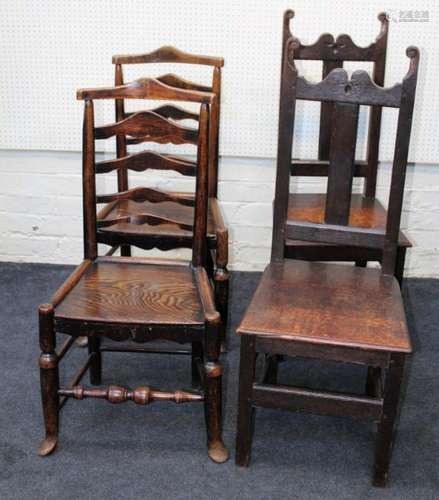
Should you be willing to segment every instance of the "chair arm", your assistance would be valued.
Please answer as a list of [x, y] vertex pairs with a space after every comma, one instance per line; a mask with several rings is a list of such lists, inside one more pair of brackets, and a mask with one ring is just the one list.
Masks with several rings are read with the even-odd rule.
[[202, 267], [194, 267], [193, 270], [200, 297], [204, 312], [205, 319], [208, 323], [213, 324], [219, 325], [221, 321], [220, 315], [216, 308], [213, 292], [206, 270]]

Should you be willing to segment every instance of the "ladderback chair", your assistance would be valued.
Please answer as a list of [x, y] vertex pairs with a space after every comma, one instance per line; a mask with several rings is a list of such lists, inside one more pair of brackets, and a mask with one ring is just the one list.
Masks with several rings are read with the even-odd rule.
[[[120, 403], [129, 400], [144, 406], [154, 401], [195, 402], [204, 401], [207, 427], [208, 454], [217, 463], [228, 459], [221, 435], [221, 381], [222, 367], [219, 361], [221, 321], [205, 267], [207, 250], [206, 237], [208, 192], [208, 136], [210, 105], [215, 104], [215, 94], [174, 88], [154, 79], [141, 79], [125, 85], [108, 88], [78, 90], [78, 99], [85, 101], [83, 137], [83, 185], [84, 261], [54, 295], [50, 303], [39, 307], [41, 388], [46, 436], [39, 450], [40, 455], [47, 455], [55, 449], [58, 441], [59, 411], [68, 398], [82, 399], [86, 397], [103, 398], [113, 403]], [[120, 159], [95, 162], [95, 142], [118, 134], [131, 137], [148, 137], [150, 141], [197, 144], [197, 160], [194, 166], [150, 152], [146, 152], [155, 168], [196, 171], [196, 191], [190, 202], [194, 214], [191, 227], [193, 231], [191, 262], [118, 256], [113, 255], [117, 247], [113, 247], [105, 256], [98, 256], [98, 241], [110, 242], [102, 236], [113, 225], [123, 234], [148, 223], [174, 231], [187, 229], [175, 221], [139, 210], [129, 214], [120, 213], [109, 219], [97, 214], [96, 203], [116, 204], [122, 200], [133, 204], [147, 200], [157, 201], [170, 199], [187, 207], [189, 199], [179, 195], [162, 194], [147, 188], [134, 189], [108, 195], [96, 193], [95, 175], [137, 167], [139, 155], [133, 154]], [[143, 343], [159, 339], [181, 343], [191, 343], [197, 349], [192, 364], [199, 374], [201, 390], [167, 392], [144, 386], [133, 390], [113, 385], [103, 388], [88, 388], [78, 384], [89, 367], [91, 385], [101, 385], [101, 338], [119, 342], [126, 340]], [[142, 99], [188, 101], [200, 103], [199, 129], [192, 129], [176, 124], [154, 111], [141, 111], [114, 123], [101, 126], [94, 125], [94, 101], [102, 99]], [[59, 387], [58, 364], [78, 336], [88, 337], [89, 358], [69, 385]], [[137, 347], [136, 352], [168, 353], [167, 349]], [[69, 336], [59, 349], [55, 348], [57, 332]], [[111, 341], [105, 351], [120, 351]]]
[[[294, 54], [295, 60], [322, 61], [322, 78], [326, 77], [333, 69], [343, 67], [344, 62], [372, 63], [372, 81], [379, 86], [384, 86], [388, 30], [389, 23], [385, 13], [381, 13], [377, 16], [381, 24], [380, 32], [375, 41], [366, 47], [360, 47], [354, 44], [350, 36], [345, 34], [335, 37], [328, 33], [322, 34], [314, 44], [304, 46], [298, 39]], [[350, 216], [361, 226], [367, 228], [384, 228], [386, 220], [386, 210], [376, 198], [376, 189], [381, 122], [381, 106], [371, 106], [369, 115], [366, 160], [355, 160], [354, 177], [364, 178], [364, 194], [352, 194]], [[355, 261], [358, 266], [366, 266], [368, 261], [382, 261], [382, 252], [378, 249], [357, 246], [335, 245], [287, 239], [285, 243], [285, 257], [290, 258], [327, 261]], [[320, 106], [320, 116], [318, 150], [318, 160], [291, 160], [291, 176], [327, 177], [330, 157], [330, 143], [333, 132], [334, 106], [333, 102], [322, 102]], [[300, 219], [311, 222], [323, 221], [325, 208], [325, 193], [309, 193], [301, 192], [290, 195], [288, 211], [288, 217], [292, 219]], [[412, 245], [404, 233], [400, 232], [394, 273], [400, 283], [402, 283], [406, 250]], [[283, 21], [282, 50], [284, 52], [286, 42], [291, 36], [290, 21], [294, 16], [294, 11], [286, 10]]]
[[[228, 231], [225, 225], [217, 199], [218, 189], [219, 134], [221, 91], [221, 69], [224, 65], [224, 58], [185, 53], [173, 47], [165, 46], [150, 53], [131, 55], [115, 55], [112, 60], [115, 67], [115, 86], [124, 84], [123, 66], [156, 63], [166, 63], [207, 66], [212, 68], [212, 81], [210, 85], [202, 85], [182, 78], [174, 74], [166, 74], [156, 78], [161, 82], [176, 88], [216, 94], [216, 99], [211, 105], [209, 136], [209, 176], [208, 180], [209, 194], [207, 233], [209, 249], [209, 269], [213, 275], [217, 307], [222, 317], [222, 337], [224, 342], [228, 311], [229, 273], [227, 269], [228, 257]], [[183, 205], [169, 201], [164, 205], [152, 204], [146, 201], [141, 209], [146, 209], [153, 215], [168, 216], [181, 223], [183, 227], [167, 234], [163, 227], [159, 237], [162, 249], [174, 248], [177, 235], [189, 247], [191, 242], [193, 211], [189, 204]], [[155, 111], [159, 114], [174, 121], [187, 120], [199, 120], [199, 115], [171, 104], [162, 106]], [[131, 237], [143, 248], [150, 248], [152, 230], [144, 225], [141, 230], [131, 232]], [[126, 157], [128, 145], [143, 142], [142, 138], [130, 138], [118, 133], [117, 138], [117, 157]], [[129, 188], [128, 170], [118, 171], [118, 189], [122, 192]], [[121, 120], [130, 115], [125, 109], [124, 99], [117, 99], [115, 104], [116, 108], [116, 119]], [[125, 236], [121, 251], [121, 255], [130, 255], [130, 238]], [[149, 157], [144, 157], [137, 160], [138, 172], [142, 164], [145, 170], [149, 165]], [[189, 167], [179, 173], [186, 175], [194, 174]], [[174, 158], [187, 164], [192, 164], [188, 159]], [[146, 235], [143, 229], [147, 230]]]
[[[239, 405], [236, 462], [240, 465], [249, 465], [254, 408], [258, 406], [326, 414], [371, 418], [379, 425], [375, 456], [374, 485], [384, 485], [387, 477], [404, 362], [406, 357], [412, 350], [400, 289], [394, 273], [419, 57], [419, 51], [413, 47], [406, 49], [411, 64], [403, 81], [389, 88], [377, 86], [364, 70], [355, 71], [350, 80], [344, 69], [335, 68], [321, 82], [314, 84], [299, 76], [294, 63], [298, 40], [292, 37], [288, 41], [284, 50], [281, 86], [276, 186], [273, 225], [272, 256], [237, 332], [241, 337]], [[386, 225], [383, 229], [357, 226], [350, 216], [351, 186], [355, 168], [355, 151], [359, 105], [398, 108], [398, 120]], [[290, 219], [288, 215], [289, 183], [296, 99], [333, 103], [333, 131], [330, 144], [325, 219], [319, 223]], [[364, 365], [368, 367], [365, 395], [344, 394], [279, 384], [271, 362], [267, 362], [267, 372], [259, 384], [255, 378], [255, 359], [257, 353], [263, 353], [269, 360], [275, 360], [278, 354]], [[284, 246], [287, 238], [323, 243], [381, 249], [383, 256], [381, 269], [362, 268], [335, 263], [324, 263], [285, 259]]]

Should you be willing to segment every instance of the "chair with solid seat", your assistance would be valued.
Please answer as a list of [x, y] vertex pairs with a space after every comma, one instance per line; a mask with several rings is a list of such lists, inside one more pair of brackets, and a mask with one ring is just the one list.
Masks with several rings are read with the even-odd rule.
[[[173, 47], [166, 46], [149, 53], [141, 54], [115, 55], [112, 59], [115, 69], [115, 85], [124, 85], [123, 68], [124, 66], [166, 63], [212, 67], [212, 84], [205, 85], [186, 80], [174, 74], [167, 74], [157, 77], [159, 81], [175, 88], [216, 94], [216, 100], [211, 106], [209, 137], [209, 180], [208, 225], [207, 229], [209, 253], [209, 270], [214, 282], [217, 307], [222, 317], [222, 340], [224, 344], [228, 312], [229, 273], [227, 269], [228, 259], [228, 231], [223, 219], [217, 198], [218, 190], [219, 128], [221, 89], [221, 69], [224, 65], [224, 58], [185, 53]], [[141, 210], [148, 210], [148, 213], [162, 217], [164, 209], [171, 214], [174, 220], [184, 225], [180, 230], [180, 240], [174, 231], [167, 232], [162, 226], [159, 236], [161, 244], [160, 248], [166, 250], [174, 248], [176, 240], [190, 248], [193, 229], [189, 228], [193, 220], [193, 207], [183, 205], [170, 200], [166, 208], [162, 205], [145, 202]], [[121, 236], [121, 255], [131, 255], [130, 242], [142, 248], [149, 248], [154, 236], [150, 226], [145, 233], [142, 226], [138, 226], [138, 231], [131, 230], [129, 235], [120, 233], [114, 234], [114, 241], [117, 235]], [[188, 120], [199, 121], [198, 113], [186, 110], [174, 104], [167, 104], [154, 110], [162, 116], [175, 121]], [[122, 134], [117, 134], [117, 157], [126, 157], [128, 145], [141, 143], [142, 138], [127, 137]], [[187, 159], [166, 155], [168, 159], [174, 159], [182, 164], [180, 172], [184, 175], [193, 175], [193, 164]], [[118, 172], [118, 191], [127, 191], [129, 182], [127, 170]], [[116, 119], [121, 120], [131, 115], [130, 111], [126, 113], [124, 100], [118, 99], [116, 103]], [[152, 159], [147, 157], [137, 157], [137, 164], [140, 170], [142, 164], [146, 166]], [[115, 207], [115, 211], [121, 209], [126, 213], [135, 208], [132, 204], [126, 204], [122, 207]], [[118, 227], [114, 227], [104, 232], [108, 234]]]
[[[299, 42], [293, 37], [288, 40], [284, 51], [281, 87], [276, 187], [274, 206], [272, 252], [271, 259], [237, 331], [241, 338], [238, 425], [236, 447], [236, 464], [249, 466], [255, 410], [257, 406], [332, 415], [341, 415], [373, 419], [378, 425], [373, 484], [383, 487], [387, 478], [405, 357], [412, 352], [400, 288], [394, 274], [419, 57], [418, 49], [411, 47], [406, 51], [411, 63], [403, 82], [388, 88], [377, 86], [365, 71], [355, 71], [350, 80], [344, 70], [336, 67], [321, 82], [314, 84], [299, 76], [295, 64], [294, 54]], [[398, 108], [398, 121], [387, 216], [384, 226], [368, 227], [352, 208], [350, 195], [355, 166], [355, 148], [357, 136], [358, 109], [360, 105]], [[290, 153], [292, 148], [296, 101], [300, 99], [332, 103], [334, 111], [334, 131], [330, 146], [327, 189], [323, 217], [318, 212], [312, 220], [292, 219], [289, 204]], [[278, 382], [277, 359], [283, 355], [363, 365], [368, 368], [364, 395], [343, 393], [314, 388], [288, 386]], [[383, 256], [380, 270], [339, 264], [285, 259], [284, 244], [287, 238], [301, 241], [330, 244], [336, 249], [341, 245], [379, 249]], [[255, 376], [256, 358], [259, 353], [266, 359], [264, 376]]]
[[[68, 399], [100, 398], [116, 403], [131, 401], [142, 406], [157, 401], [172, 401], [176, 403], [204, 402], [207, 432], [208, 455], [215, 462], [222, 463], [229, 457], [222, 441], [221, 424], [221, 387], [222, 367], [219, 361], [221, 318], [215, 304], [211, 282], [206, 270], [207, 241], [206, 236], [208, 191], [208, 138], [210, 106], [215, 100], [215, 95], [170, 87], [154, 79], [142, 79], [122, 86], [78, 91], [78, 99], [85, 100], [83, 139], [83, 174], [84, 260], [55, 294], [50, 302], [39, 307], [41, 391], [46, 434], [38, 453], [43, 456], [53, 452], [58, 442], [60, 410]], [[164, 142], [177, 140], [181, 143], [189, 142], [197, 146], [196, 175], [196, 189], [191, 201], [193, 208], [193, 236], [191, 240], [192, 262], [141, 257], [113, 256], [117, 246], [111, 248], [105, 256], [98, 256], [98, 235], [100, 231], [117, 224], [140, 227], [149, 224], [174, 228], [179, 226], [175, 221], [140, 211], [129, 218], [120, 214], [111, 219], [105, 219], [97, 213], [96, 204], [108, 199], [110, 204], [128, 200], [134, 203], [149, 200], [160, 204], [155, 191], [146, 189], [127, 191], [110, 195], [96, 194], [96, 175], [136, 165], [132, 155], [121, 160], [95, 162], [95, 141], [99, 138], [109, 137], [120, 131], [133, 136], [147, 136], [153, 141]], [[120, 386], [88, 388], [79, 384], [88, 369], [91, 385], [101, 385], [101, 355], [103, 351], [121, 351], [170, 354], [192, 354], [192, 374], [197, 373], [198, 389], [165, 391], [142, 385], [133, 390]], [[190, 131], [152, 112], [142, 111], [114, 124], [96, 127], [94, 123], [94, 101], [101, 99], [167, 99], [200, 103], [199, 128]], [[89, 357], [70, 383], [60, 388], [58, 366], [78, 336], [88, 337]], [[193, 351], [173, 351], [159, 346], [118, 348], [122, 341], [145, 343], [159, 339], [179, 343], [190, 343]], [[159, 167], [173, 169], [174, 162], [164, 162], [157, 155]], [[57, 349], [57, 333], [67, 335], [66, 341]], [[105, 348], [101, 339], [112, 340]]]
[[[379, 86], [384, 86], [388, 31], [389, 23], [385, 13], [381, 13], [377, 16], [381, 24], [380, 32], [375, 41], [367, 47], [358, 47], [348, 35], [340, 35], [336, 38], [325, 32], [314, 44], [304, 45], [299, 40], [294, 52], [295, 60], [312, 61], [322, 61], [322, 78], [326, 77], [333, 68], [343, 68], [344, 62], [372, 63], [372, 80]], [[361, 227], [385, 228], [386, 210], [376, 197], [376, 189], [379, 145], [381, 125], [381, 107], [371, 105], [369, 117], [366, 160], [355, 160], [354, 177], [365, 179], [363, 194], [351, 194], [351, 212], [362, 219]], [[360, 266], [367, 266], [368, 261], [382, 261], [382, 252], [378, 249], [338, 245], [339, 248], [322, 243], [285, 239], [285, 254], [287, 258], [317, 261], [353, 261]], [[333, 115], [334, 109], [332, 103], [322, 102], [320, 106], [320, 114], [318, 156], [318, 160], [305, 160], [291, 159], [291, 177], [328, 177], [328, 168]], [[325, 208], [325, 193], [316, 194], [300, 192], [289, 197], [289, 218], [314, 222], [323, 217]], [[402, 285], [406, 251], [413, 245], [401, 230], [399, 238], [394, 274]], [[294, 16], [294, 11], [288, 10], [284, 13], [282, 42], [283, 50], [287, 41], [291, 36], [290, 21]]]

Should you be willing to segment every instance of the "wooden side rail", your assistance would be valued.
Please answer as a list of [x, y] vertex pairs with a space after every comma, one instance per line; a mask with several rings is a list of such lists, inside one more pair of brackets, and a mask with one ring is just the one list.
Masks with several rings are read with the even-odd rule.
[[383, 400], [379, 398], [374, 398], [308, 389], [277, 385], [260, 384], [254, 383], [251, 398], [253, 404], [263, 407], [279, 409], [285, 409], [322, 414], [324, 415], [345, 416], [378, 419], [382, 416]]
[[105, 399], [114, 404], [122, 403], [128, 401], [132, 401], [137, 404], [143, 405], [147, 405], [155, 401], [171, 401], [176, 403], [195, 402], [204, 401], [204, 395], [199, 392], [178, 391], [170, 392], [155, 390], [149, 387], [145, 386], [130, 390], [121, 386], [111, 385], [104, 389], [87, 389], [80, 385], [67, 389], [59, 389], [57, 393], [61, 396], [70, 397], [80, 400], [87, 398], [96, 398]]
[[119, 352], [142, 353], [158, 354], [187, 355], [191, 355], [192, 351], [189, 349], [178, 349], [155, 347], [140, 347], [131, 345], [127, 345], [103, 344], [100, 348], [100, 352]]

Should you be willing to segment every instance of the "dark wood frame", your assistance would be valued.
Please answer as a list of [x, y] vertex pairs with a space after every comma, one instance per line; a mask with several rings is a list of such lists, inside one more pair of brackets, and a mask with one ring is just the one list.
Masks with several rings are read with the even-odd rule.
[[[303, 45], [297, 38], [297, 46], [294, 50], [294, 60], [317, 60], [323, 63], [322, 76], [323, 80], [334, 68], [342, 68], [345, 61], [369, 62], [373, 63], [372, 74], [372, 81], [379, 86], [384, 86], [389, 21], [385, 13], [379, 13], [378, 18], [381, 24], [380, 32], [373, 43], [366, 47], [360, 47], [355, 44], [349, 35], [343, 34], [335, 38], [332, 34], [326, 33], [321, 35], [316, 42], [310, 45]], [[378, 249], [340, 245], [335, 246], [302, 241], [286, 240], [284, 253], [287, 258], [322, 261], [355, 261], [358, 266], [365, 267], [368, 261], [382, 261], [382, 252]], [[381, 127], [381, 107], [372, 105], [369, 117], [366, 159], [355, 162], [354, 177], [364, 178], [364, 198], [375, 199], [377, 176], [380, 133]], [[334, 107], [332, 102], [321, 102], [318, 160], [291, 160], [291, 176], [328, 176], [331, 132]], [[401, 286], [407, 248], [412, 247], [410, 242], [402, 232], [398, 246], [394, 274]], [[294, 11], [288, 10], [283, 14], [282, 53], [284, 53], [287, 40], [293, 37], [290, 27], [290, 22], [294, 17]]]
[[[271, 266], [275, 266], [279, 275], [283, 275], [285, 262], [284, 247], [286, 238], [381, 249], [383, 255], [381, 272], [391, 286], [397, 255], [398, 239], [419, 58], [419, 50], [411, 46], [406, 50], [410, 61], [408, 73], [401, 83], [389, 88], [378, 87], [365, 71], [355, 71], [350, 80], [343, 69], [335, 68], [319, 83], [311, 84], [298, 74], [294, 62], [299, 41], [292, 36], [287, 42], [283, 51], [278, 140], [277, 172], [274, 208]], [[332, 415], [342, 415], [373, 419], [378, 424], [373, 483], [377, 486], [384, 486], [387, 479], [392, 447], [395, 434], [395, 425], [405, 358], [411, 351], [410, 343], [400, 348], [371, 347], [357, 342], [341, 342], [285, 335], [262, 330], [255, 318], [260, 312], [261, 316], [269, 313], [261, 309], [257, 303], [251, 326], [247, 325], [245, 316], [237, 331], [241, 336], [239, 399], [236, 451], [236, 464], [243, 466], [249, 465], [254, 424], [254, 413], [257, 406]], [[350, 206], [350, 186], [355, 170], [354, 162], [358, 105], [397, 107], [399, 111], [386, 229], [381, 231], [348, 226]], [[289, 186], [296, 99], [316, 100], [333, 104], [336, 123], [329, 156], [328, 202], [325, 209], [326, 221], [321, 224], [287, 220]], [[368, 369], [365, 396], [359, 396], [277, 384], [277, 364], [279, 357], [286, 355], [365, 365]], [[255, 378], [256, 357], [260, 353], [266, 357], [266, 370], [261, 382]], [[392, 286], [402, 307], [402, 300], [398, 286]], [[290, 316], [293, 324], [295, 312], [286, 310], [282, 313]], [[270, 293], [281, 293], [273, 283]], [[364, 276], [376, 270], [364, 270]], [[341, 172], [332, 168], [336, 162]], [[333, 194], [339, 195], [336, 203]], [[319, 305], [324, 310], [325, 304]]]
[[[57, 447], [59, 428], [59, 412], [69, 398], [82, 399], [86, 397], [104, 398], [113, 403], [119, 403], [130, 400], [143, 406], [157, 400], [184, 402], [204, 402], [206, 418], [208, 453], [212, 460], [219, 463], [227, 460], [228, 454], [222, 440], [221, 427], [221, 394], [222, 366], [219, 360], [221, 319], [215, 305], [214, 296], [205, 266], [207, 251], [206, 237], [208, 194], [208, 139], [210, 106], [216, 99], [215, 94], [175, 88], [153, 79], [141, 79], [126, 85], [107, 88], [78, 90], [77, 97], [85, 102], [83, 137], [83, 203], [84, 225], [84, 260], [54, 295], [49, 303], [39, 306], [40, 345], [41, 353], [39, 360], [42, 398], [46, 435], [39, 449], [41, 457], [50, 454]], [[162, 139], [194, 142], [198, 145], [193, 245], [191, 263], [161, 259], [113, 257], [116, 246], [103, 257], [98, 256], [98, 231], [102, 224], [96, 209], [97, 196], [95, 178], [98, 165], [95, 161], [95, 139], [112, 135], [115, 131], [123, 130], [123, 134], [148, 132], [157, 142]], [[87, 315], [78, 316], [61, 310], [63, 305], [78, 284], [93, 267], [102, 263], [114, 269], [121, 265], [151, 266], [175, 269], [179, 266], [189, 266], [200, 300], [204, 320], [192, 325], [180, 324], [174, 320], [151, 324], [132, 320], [128, 306], [126, 313], [111, 321], [96, 319]], [[117, 386], [110, 386], [104, 389], [87, 389], [78, 384], [89, 369], [91, 385], [101, 384], [101, 351], [132, 352], [175, 353], [166, 349], [113, 345], [101, 346], [102, 337], [119, 342], [127, 340], [142, 343], [157, 339], [192, 344], [192, 351], [178, 349], [177, 354], [192, 354], [192, 374], [194, 383], [202, 390], [169, 392], [143, 387], [132, 390]], [[98, 99], [126, 99], [130, 98], [187, 101], [200, 103], [199, 130], [188, 132], [185, 128], [175, 124], [171, 126], [167, 120], [154, 112], [146, 112], [110, 126], [94, 127], [93, 102]], [[58, 369], [59, 364], [78, 336], [87, 336], [89, 355], [85, 363], [66, 387], [60, 387]], [[56, 343], [57, 331], [69, 336], [58, 350]], [[156, 223], [168, 223], [157, 219]]]
[[[211, 114], [209, 134], [209, 209], [215, 224], [215, 237], [209, 240], [210, 255], [215, 289], [216, 303], [222, 318], [222, 336], [225, 349], [226, 339], [226, 330], [228, 315], [229, 273], [227, 269], [228, 259], [228, 231], [225, 225], [217, 199], [218, 185], [219, 141], [221, 90], [221, 71], [224, 64], [224, 58], [190, 54], [170, 46], [164, 46], [150, 53], [113, 56], [112, 61], [115, 66], [115, 85], [124, 85], [123, 65], [159, 63], [169, 63], [212, 66], [212, 85], [203, 85], [186, 80], [174, 74], [167, 74], [156, 78], [161, 82], [176, 88], [216, 94], [216, 100], [211, 105]], [[192, 119], [199, 120], [198, 115], [173, 106], [165, 106], [161, 111], [163, 115], [174, 120]], [[118, 158], [126, 156], [127, 146], [130, 142], [122, 135], [117, 135], [117, 154]], [[115, 104], [117, 121], [127, 116], [123, 99], [117, 99]], [[124, 191], [128, 189], [128, 173], [119, 171], [118, 182], [118, 191]], [[129, 241], [121, 245], [121, 254], [127, 256], [131, 255]], [[161, 244], [167, 248], [175, 248], [175, 242], [171, 238], [166, 242], [162, 237]], [[186, 238], [178, 243], [190, 246], [190, 241]], [[142, 241], [140, 237], [135, 242]]]

